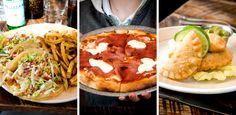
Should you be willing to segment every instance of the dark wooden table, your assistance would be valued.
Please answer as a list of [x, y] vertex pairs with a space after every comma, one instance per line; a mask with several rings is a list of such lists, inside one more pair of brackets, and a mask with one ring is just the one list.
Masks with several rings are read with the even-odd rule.
[[[190, 0], [187, 2], [170, 15], [166, 18], [160, 22], [160, 28], [165, 27], [179, 25], [178, 20], [176, 16], [182, 15], [184, 16], [196, 18], [208, 19], [215, 20], [219, 20], [227, 22], [233, 26], [236, 26], [236, 4], [235, 0]], [[206, 110], [184, 104], [178, 101], [174, 101], [174, 99], [167, 98], [163, 96], [160, 95], [159, 102], [159, 111], [160, 115], [172, 114], [185, 115], [193, 114], [194, 115], [199, 115], [216, 114], [216, 113]], [[160, 88], [160, 94], [162, 94], [162, 91], [166, 91], [165, 90]], [[180, 95], [177, 91], [176, 93]], [[230, 109], [230, 105], [229, 104], [229, 107]], [[230, 104], [229, 102], [227, 103]]]
[[[43, 112], [55, 114], [68, 115], [76, 115], [77, 113], [77, 100], [72, 101], [70, 102], [58, 104], [43, 104], [31, 102], [19, 99], [18, 97], [15, 97], [11, 94], [6, 91], [2, 88], [0, 88], [0, 111], [9, 111], [28, 112]], [[72, 9], [69, 9], [74, 11], [71, 12], [71, 15], [68, 15], [68, 26], [70, 26], [74, 28], [77, 28], [77, 6]], [[27, 19], [26, 25], [42, 23], [44, 23], [44, 17], [37, 19]], [[1, 22], [0, 25], [1, 30], [6, 30], [6, 22]]]
[[69, 115], [76, 115], [77, 111], [77, 101], [67, 102], [69, 103], [55, 104], [42, 104], [26, 101], [22, 100], [17, 97], [15, 97], [11, 94], [4, 90], [5, 89], [0, 88], [0, 111], [10, 111], [27, 112], [44, 112], [56, 114]]

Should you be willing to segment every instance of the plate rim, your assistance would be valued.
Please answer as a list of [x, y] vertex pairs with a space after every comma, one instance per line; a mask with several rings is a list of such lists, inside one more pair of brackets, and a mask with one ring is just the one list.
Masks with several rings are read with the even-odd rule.
[[135, 94], [139, 95], [145, 92], [155, 92], [153, 91], [157, 90], [157, 86], [155, 84], [155, 86], [140, 90], [129, 92], [123, 92], [125, 93], [119, 92], [114, 92], [102, 91], [91, 88], [81, 83], [80, 84], [80, 89], [87, 92], [98, 95], [102, 96], [115, 97], [123, 96], [127, 96], [131, 93], [137, 93]]
[[[78, 91], [78, 86], [74, 87], [76, 88], [76, 96], [69, 98], [65, 99], [61, 99], [58, 101], [50, 101], [50, 98], [45, 100], [41, 99], [43, 100], [35, 100], [24, 98], [17, 96], [13, 95], [8, 89], [6, 85], [2, 85], [1, 87], [6, 91], [11, 94], [11, 95], [20, 99], [32, 102], [44, 104], [56, 104], [70, 102], [76, 100], [78, 96], [77, 97]], [[77, 29], [64, 25], [51, 23], [36, 23], [38, 24], [33, 24], [24, 26], [16, 29], [15, 30], [11, 30], [6, 32], [7, 34], [10, 33], [10, 34], [13, 33], [18, 32], [23, 29], [23, 30], [29, 28], [29, 29], [33, 27], [33, 28], [39, 26], [39, 27], [44, 26], [51, 26], [51, 27], [53, 26], [60, 27], [60, 26], [64, 28], [69, 28], [71, 30], [76, 30], [77, 32]]]
[[131, 25], [129, 26], [113, 26], [101, 28], [96, 29], [84, 34], [80, 37], [80, 41], [81, 40], [88, 36], [101, 33], [104, 32], [108, 32], [113, 31], [119, 29], [138, 29], [148, 32], [157, 34], [156, 33], [156, 29], [154, 28], [149, 27], [145, 26]]
[[[236, 91], [236, 85], [234, 86], [227, 87], [214, 89], [206, 88], [205, 89], [201, 88], [190, 88], [178, 86], [172, 85], [164, 82], [159, 79], [159, 83], [158, 81], [160, 87], [163, 88], [170, 90], [184, 93], [195, 94], [206, 94], [204, 95], [211, 94], [219, 94], [232, 92]], [[159, 28], [159, 33], [160, 35], [160, 31], [165, 31], [169, 29], [180, 29], [184, 27], [185, 26], [171, 26], [167, 27]], [[159, 43], [166, 41], [168, 39], [163, 39], [162, 41], [160, 37]], [[158, 76], [160, 77], [164, 77], [159, 74]], [[235, 34], [234, 32], [233, 34]]]
[[44, 104], [57, 104], [64, 103], [76, 100], [77, 99], [77, 95], [74, 97], [63, 99], [62, 99], [59, 101], [53, 102], [55, 101], [50, 101], [50, 98], [45, 100], [36, 100], [24, 98], [17, 96], [13, 95], [8, 89], [6, 85], [2, 85], [1, 87], [6, 91], [12, 95], [14, 97], [16, 97], [20, 99], [32, 102]]

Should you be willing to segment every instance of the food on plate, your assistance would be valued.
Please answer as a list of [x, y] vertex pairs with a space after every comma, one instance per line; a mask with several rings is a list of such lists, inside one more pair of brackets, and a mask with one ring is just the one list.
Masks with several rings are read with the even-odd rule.
[[87, 36], [80, 41], [80, 82], [85, 85], [92, 88], [99, 90], [115, 92], [126, 92], [138, 90], [143, 89], [154, 86], [156, 83], [156, 35], [140, 30], [117, 29], [113, 31]]
[[[219, 30], [219, 28], [215, 29], [214, 29], [215, 27], [205, 30], [203, 28], [196, 26], [186, 26], [180, 32], [176, 33], [174, 40], [175, 40], [175, 46], [174, 48], [169, 55], [169, 58], [167, 63], [161, 68], [160, 73], [163, 76], [165, 76], [171, 79], [178, 80], [183, 80], [188, 78], [195, 74], [195, 73], [200, 72], [213, 71], [229, 64], [232, 60], [232, 53], [226, 46], [227, 40], [226, 36], [229, 35], [229, 34], [221, 29]], [[203, 75], [202, 73], [196, 75], [196, 76]], [[221, 32], [215, 32], [214, 30], [220, 31]]]
[[202, 58], [202, 44], [199, 38], [195, 32], [194, 31], [190, 31], [185, 37], [179, 46], [171, 53], [170, 58], [165, 66], [162, 68], [161, 73], [163, 76], [167, 76], [172, 79], [178, 79], [178, 80], [187, 78], [195, 72], [201, 64]]
[[44, 38], [40, 37], [37, 37], [37, 39], [42, 45], [43, 49], [44, 49], [48, 52], [52, 53], [53, 56], [55, 60], [56, 61], [61, 65], [60, 68], [60, 70], [62, 74], [65, 89], [68, 89], [69, 86], [76, 86], [77, 84], [77, 32], [75, 31], [65, 31], [61, 32], [57, 31], [48, 31], [44, 36]]
[[236, 66], [228, 65], [215, 69], [214, 71], [202, 71], [198, 72], [193, 75], [193, 78], [198, 81], [209, 80], [214, 80], [212, 79], [221, 80], [226, 80], [226, 78], [231, 77], [235, 77], [236, 75]]
[[0, 43], [1, 41], [0, 50], [1, 50], [0, 55], [0, 63], [4, 65], [4, 67], [6, 63], [12, 60], [23, 51], [26, 49], [31, 48], [36, 48], [41, 47], [35, 41], [35, 36], [31, 34], [29, 35], [18, 33], [14, 33], [16, 34], [5, 34], [7, 35], [2, 34], [1, 36]]
[[230, 63], [232, 60], [232, 52], [228, 49], [226, 48], [224, 51], [212, 53], [212, 52], [207, 53], [205, 57], [202, 60], [201, 64], [198, 69], [198, 71], [211, 70], [213, 70], [226, 65]]
[[32, 48], [39, 48], [40, 46], [35, 41], [36, 39], [34, 35], [32, 34], [27, 35], [23, 33], [15, 32], [17, 33], [11, 34], [7, 34], [5, 33], [1, 34], [0, 39], [0, 74], [0, 79], [3, 74], [7, 69], [11, 69], [14, 67], [12, 66], [16, 66], [16, 64], [14, 65], [14, 63], [16, 63], [12, 60], [17, 57], [19, 54], [27, 49]]
[[16, 61], [16, 67], [4, 73], [3, 84], [7, 86], [7, 87], [13, 94], [14, 95], [29, 99], [36, 99], [49, 98], [53, 96], [55, 96], [59, 94], [63, 91], [63, 83], [59, 73], [59, 69], [58, 65], [50, 54], [46, 52], [41, 49], [30, 49], [23, 52], [12, 61]]
[[183, 28], [184, 29], [177, 33], [176, 34], [174, 38], [175, 41], [179, 42], [183, 41], [183, 40], [188, 33], [192, 31], [196, 34], [197, 34], [198, 39], [196, 40], [200, 40], [200, 41], [202, 45], [202, 52], [201, 57], [205, 56], [205, 55], [207, 52], [210, 46], [210, 44], [209, 39], [207, 35], [200, 27], [194, 26], [187, 26]]
[[71, 87], [77, 86], [77, 30], [67, 30], [60, 31], [50, 30], [43, 35], [45, 36], [40, 36], [35, 34], [22, 31], [11, 31], [4, 33], [0, 36], [0, 73], [1, 85], [14, 95], [20, 97], [24, 99], [37, 100], [48, 99], [56, 96], [60, 94], [64, 91]]
[[213, 33], [209, 33], [208, 35], [210, 39], [210, 44], [211, 42], [209, 51], [212, 52], [220, 52], [225, 50], [226, 48], [226, 40], [222, 38], [218, 35]]
[[211, 33], [219, 36], [225, 40], [227, 41], [228, 37], [229, 39], [230, 33], [229, 32], [217, 26], [213, 26], [213, 27], [206, 29], [205, 30], [206, 33], [210, 34]]

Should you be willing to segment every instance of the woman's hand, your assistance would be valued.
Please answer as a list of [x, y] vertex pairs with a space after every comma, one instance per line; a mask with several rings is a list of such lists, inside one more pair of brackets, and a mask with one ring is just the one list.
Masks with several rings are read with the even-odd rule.
[[120, 95], [119, 100], [124, 101], [125, 101], [129, 100], [133, 102], [137, 102], [140, 101], [140, 96], [144, 99], [148, 99], [151, 98], [151, 93], [147, 92], [142, 93], [139, 97], [138, 95], [135, 94], [137, 93], [130, 93], [127, 97], [123, 96], [121, 96]]

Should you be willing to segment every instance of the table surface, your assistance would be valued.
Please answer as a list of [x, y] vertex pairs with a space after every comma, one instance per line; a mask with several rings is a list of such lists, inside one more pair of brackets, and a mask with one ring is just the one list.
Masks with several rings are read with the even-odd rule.
[[[19, 99], [18, 97], [15, 97], [11, 94], [6, 91], [2, 88], [0, 88], [0, 111], [9, 111], [28, 112], [45, 112], [54, 114], [71, 115], [76, 115], [77, 113], [77, 100], [72, 101], [70, 102], [58, 104], [43, 104], [31, 102]], [[68, 25], [76, 28], [77, 26], [77, 12], [75, 11], [68, 20], [72, 21], [69, 23], [72, 24], [74, 25]], [[44, 17], [37, 19], [27, 19], [26, 25], [36, 24], [40, 23], [44, 23]], [[6, 31], [7, 29], [6, 22], [2, 22], [1, 20], [0, 24], [0, 28], [2, 31]], [[77, 8], [73, 9], [76, 10]]]
[[[236, 20], [235, 22], [236, 16], [236, 4], [235, 0], [189, 0], [179, 8], [166, 18], [160, 22], [160, 28], [164, 27], [173, 26], [179, 25], [178, 21], [177, 16], [181, 15], [194, 18], [198, 18], [214, 20], [219, 20], [227, 22], [233, 26], [236, 26]], [[159, 101], [159, 111], [160, 115], [173, 114], [179, 114], [183, 115], [194, 114], [199, 114], [203, 115], [208, 114], [214, 114], [214, 112], [209, 111], [190, 106], [170, 99], [164, 98], [160, 96]]]

